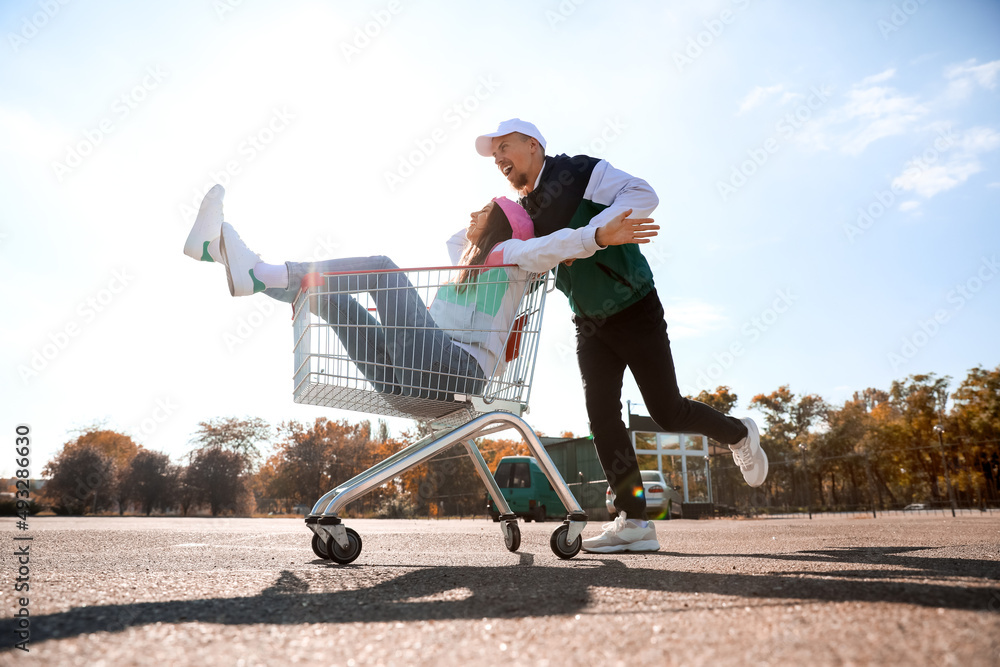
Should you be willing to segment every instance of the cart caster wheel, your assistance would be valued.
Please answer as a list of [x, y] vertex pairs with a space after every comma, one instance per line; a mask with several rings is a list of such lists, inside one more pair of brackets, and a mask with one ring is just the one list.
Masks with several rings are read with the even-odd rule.
[[350, 528], [346, 528], [349, 545], [347, 549], [342, 548], [332, 537], [328, 537], [326, 541], [326, 549], [328, 553], [328, 558], [339, 564], [347, 564], [353, 562], [360, 554], [362, 547], [362, 541], [357, 532]]
[[325, 540], [318, 535], [314, 533], [312, 537], [311, 545], [314, 552], [318, 557], [325, 560], [329, 560], [330, 556], [326, 546]]
[[505, 544], [507, 549], [512, 552], [516, 552], [519, 548], [521, 540], [520, 530], [516, 521], [507, 521], [507, 531], [504, 531]]
[[577, 555], [581, 549], [582, 545], [582, 535], [577, 537], [571, 545], [568, 541], [568, 525], [564, 524], [554, 531], [550, 539], [550, 546], [555, 555], [562, 559], [570, 559]]

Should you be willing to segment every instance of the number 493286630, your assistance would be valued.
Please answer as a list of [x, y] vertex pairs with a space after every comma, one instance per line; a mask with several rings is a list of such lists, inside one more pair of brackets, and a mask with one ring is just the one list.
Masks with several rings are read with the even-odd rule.
[[30, 460], [30, 427], [26, 425], [17, 425], [16, 430], [15, 446], [16, 482], [17, 514], [23, 520], [27, 519], [30, 500], [29, 464]]

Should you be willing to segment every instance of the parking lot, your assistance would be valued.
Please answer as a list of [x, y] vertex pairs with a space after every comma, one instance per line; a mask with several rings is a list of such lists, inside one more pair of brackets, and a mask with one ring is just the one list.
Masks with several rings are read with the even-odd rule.
[[[486, 520], [416, 521], [348, 520], [365, 542], [357, 562], [341, 567], [315, 558], [308, 533], [300, 519], [31, 518], [29, 652], [4, 648], [0, 664], [96, 665], [155, 664], [274, 665], [292, 663], [345, 665], [594, 664], [864, 664], [997, 665], [1000, 655], [1000, 516], [970, 514], [955, 518], [907, 512], [907, 516], [678, 521], [657, 523], [662, 550], [654, 554], [554, 557], [547, 541], [558, 523], [521, 523], [522, 543], [519, 553], [506, 552], [498, 525]], [[3, 535], [4, 608], [17, 608], [10, 584], [18, 571], [12, 522]], [[5, 612], [3, 637], [13, 638], [17, 623]]]

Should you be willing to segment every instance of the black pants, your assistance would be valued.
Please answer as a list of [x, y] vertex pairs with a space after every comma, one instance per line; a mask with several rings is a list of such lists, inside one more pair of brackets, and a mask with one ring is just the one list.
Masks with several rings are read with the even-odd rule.
[[624, 371], [627, 366], [635, 379], [651, 418], [666, 432], [702, 434], [724, 444], [734, 444], [747, 436], [746, 428], [740, 420], [724, 415], [707, 405], [682, 397], [678, 387], [662, 305], [655, 290], [623, 311], [605, 319], [574, 317], [577, 330], [577, 354], [584, 386], [586, 405], [596, 448], [609, 483], [616, 495], [616, 508], [627, 513], [629, 518], [644, 520], [646, 504], [636, 456], [621, 415], [621, 393]]

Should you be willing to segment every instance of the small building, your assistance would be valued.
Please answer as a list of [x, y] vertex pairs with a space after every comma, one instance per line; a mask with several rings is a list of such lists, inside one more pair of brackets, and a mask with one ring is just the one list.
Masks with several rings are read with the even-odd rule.
[[577, 438], [561, 438], [541, 437], [540, 440], [573, 494], [583, 509], [591, 517], [606, 517], [605, 499], [607, 487], [606, 477], [591, 436]]
[[661, 470], [668, 484], [680, 492], [683, 500], [683, 510], [685, 518], [694, 518], [706, 514], [712, 514], [714, 510], [711, 470], [709, 463], [710, 456], [722, 453], [722, 448], [704, 435], [663, 432], [651, 418], [630, 413], [628, 429], [641, 468]]

